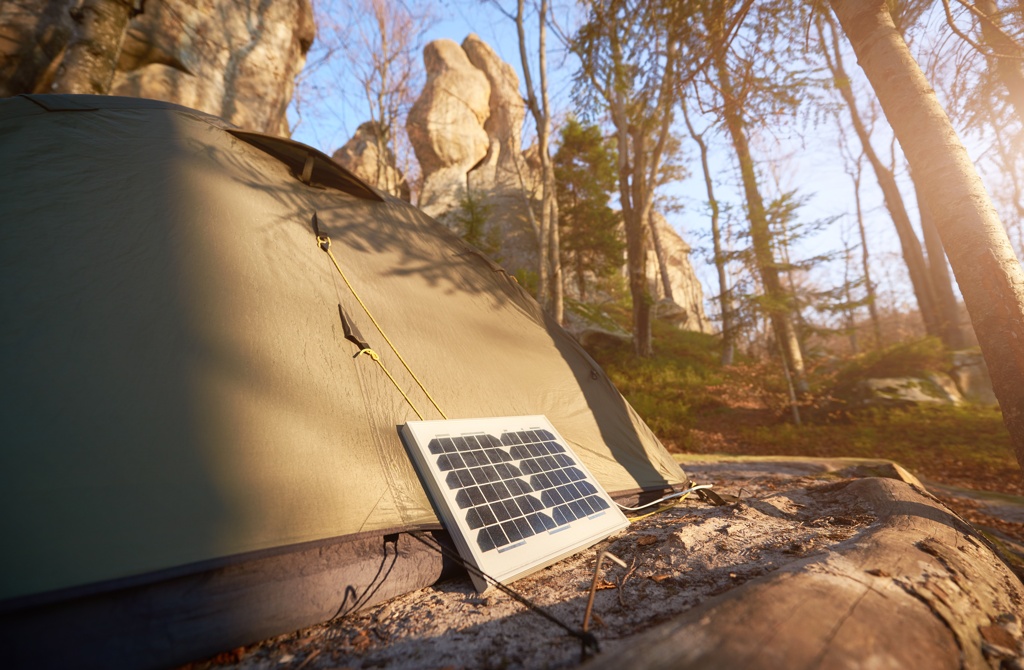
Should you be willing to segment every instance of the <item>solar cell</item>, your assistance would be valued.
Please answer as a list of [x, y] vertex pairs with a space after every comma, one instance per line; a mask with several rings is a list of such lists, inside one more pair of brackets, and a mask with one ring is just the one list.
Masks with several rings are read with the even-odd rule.
[[[505, 584], [603, 539], [629, 523], [571, 449], [543, 415], [478, 419], [409, 422], [400, 431], [443, 521], [464, 558]], [[485, 590], [486, 584], [474, 575], [477, 590]]]

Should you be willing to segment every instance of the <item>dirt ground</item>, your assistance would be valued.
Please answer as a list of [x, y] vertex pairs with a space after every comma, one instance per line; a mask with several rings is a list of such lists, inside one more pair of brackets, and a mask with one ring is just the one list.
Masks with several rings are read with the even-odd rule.
[[[656, 514], [634, 519], [629, 528], [592, 548], [512, 584], [514, 590], [575, 630], [581, 627], [598, 551], [606, 548], [628, 565], [624, 569], [606, 560], [600, 574], [591, 627], [603, 650], [614, 650], [638, 634], [744, 582], [856, 540], [876, 519], [857, 504], [839, 503], [826, 492], [857, 472], [797, 463], [690, 463], [684, 467], [696, 481], [714, 483], [717, 491], [741, 497], [741, 502], [716, 508], [692, 497]], [[249, 669], [294, 668], [569, 668], [581, 662], [580, 640], [494, 588], [482, 595], [475, 592], [466, 576], [408, 594], [347, 617], [258, 643], [189, 666], [190, 670], [226, 667]]]

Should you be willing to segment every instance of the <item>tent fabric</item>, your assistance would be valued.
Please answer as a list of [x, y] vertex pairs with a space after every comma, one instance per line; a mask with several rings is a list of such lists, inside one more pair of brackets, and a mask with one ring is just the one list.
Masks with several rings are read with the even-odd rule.
[[[3, 289], [0, 359], [5, 383], [0, 413], [6, 444], [0, 451], [0, 537], [0, 606], [29, 597], [312, 542], [439, 525], [396, 429], [417, 416], [376, 364], [345, 336], [356, 331], [376, 352], [425, 419], [441, 418], [376, 330], [315, 239], [313, 217], [369, 310], [449, 418], [545, 414], [608, 491], [662, 490], [683, 483], [683, 473], [593, 360], [502, 270], [418, 209], [369, 187], [321, 154], [296, 142], [262, 141], [200, 112], [157, 101], [91, 96], [23, 96], [0, 101], [0, 279]], [[304, 184], [297, 160], [304, 147], [312, 175]]]

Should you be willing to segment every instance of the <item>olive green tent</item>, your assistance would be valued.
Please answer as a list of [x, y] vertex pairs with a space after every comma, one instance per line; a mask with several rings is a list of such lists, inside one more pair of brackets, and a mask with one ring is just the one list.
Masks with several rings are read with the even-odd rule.
[[[239, 131], [219, 119], [163, 102], [93, 96], [23, 96], [0, 101], [0, 285], [4, 294], [0, 340], [3, 386], [0, 462], [0, 654], [13, 664], [120, 667], [178, 663], [291, 630], [434, 582], [445, 568], [441, 559], [404, 533], [440, 528], [396, 427], [420, 414], [431, 419], [545, 414], [611, 494], [629, 499], [682, 484], [683, 473], [594, 362], [505, 272], [414, 207], [373, 190], [319, 152], [297, 142]], [[36, 644], [49, 644], [41, 660]]]

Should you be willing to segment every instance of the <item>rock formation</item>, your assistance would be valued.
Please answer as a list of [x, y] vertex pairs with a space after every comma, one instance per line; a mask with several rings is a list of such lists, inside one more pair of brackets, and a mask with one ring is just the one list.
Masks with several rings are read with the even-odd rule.
[[490, 94], [488, 104], [489, 114], [483, 127], [488, 136], [489, 146], [483, 161], [470, 174], [471, 180], [479, 180], [481, 187], [491, 188], [496, 183], [518, 188], [522, 159], [520, 154], [521, 140], [521, 130], [525, 115], [525, 106], [519, 90], [519, 82], [515, 69], [499, 58], [492, 48], [472, 33], [463, 41], [462, 46], [471, 64], [485, 74], [490, 87]]
[[423, 51], [427, 80], [423, 91], [411, 109], [407, 119], [407, 131], [420, 166], [423, 180], [418, 206], [435, 218], [456, 207], [466, 188], [466, 174], [486, 155], [490, 142], [483, 125], [490, 115], [489, 101], [490, 86], [486, 76], [470, 62], [464, 50], [452, 40], [440, 39], [429, 43]]
[[[460, 46], [446, 39], [429, 43], [423, 52], [428, 82], [408, 116], [407, 131], [420, 165], [423, 181], [418, 203], [422, 210], [457, 229], [454, 216], [467, 192], [482, 203], [488, 214], [488, 238], [501, 240], [496, 259], [510, 272], [536, 273], [538, 243], [529, 214], [530, 203], [536, 199], [539, 171], [536, 147], [521, 150], [521, 130], [526, 111], [515, 70], [475, 35], [469, 35]], [[675, 304], [661, 308], [661, 317], [671, 319], [685, 329], [711, 333], [711, 326], [703, 311], [703, 293], [689, 260], [690, 247], [662, 217], [655, 215], [667, 254]], [[651, 250], [648, 274], [657, 277], [657, 262]]]
[[368, 183], [406, 201], [410, 201], [410, 190], [401, 172], [396, 166], [394, 153], [385, 146], [385, 155], [381, 157], [377, 139], [380, 135], [377, 123], [372, 121], [361, 124], [352, 138], [332, 155], [332, 158]]
[[704, 311], [703, 302], [703, 290], [690, 261], [691, 247], [668, 222], [660, 212], [652, 212], [652, 222], [658, 227], [659, 235], [666, 257], [670, 282], [672, 289], [672, 302], [666, 301], [657, 259], [652, 243], [648, 250], [648, 260], [647, 275], [653, 279], [653, 290], [655, 298], [659, 301], [657, 316], [677, 323], [681, 329], [710, 333], [714, 331]]
[[[130, 22], [110, 94], [167, 100], [219, 116], [243, 128], [284, 135], [289, 134], [285, 112], [292, 95], [294, 79], [303, 66], [315, 32], [310, 0], [168, 0], [144, 4], [144, 11]], [[0, 96], [46, 92], [75, 25], [71, 12], [78, 3], [73, 0], [11, 0], [0, 5]]]

